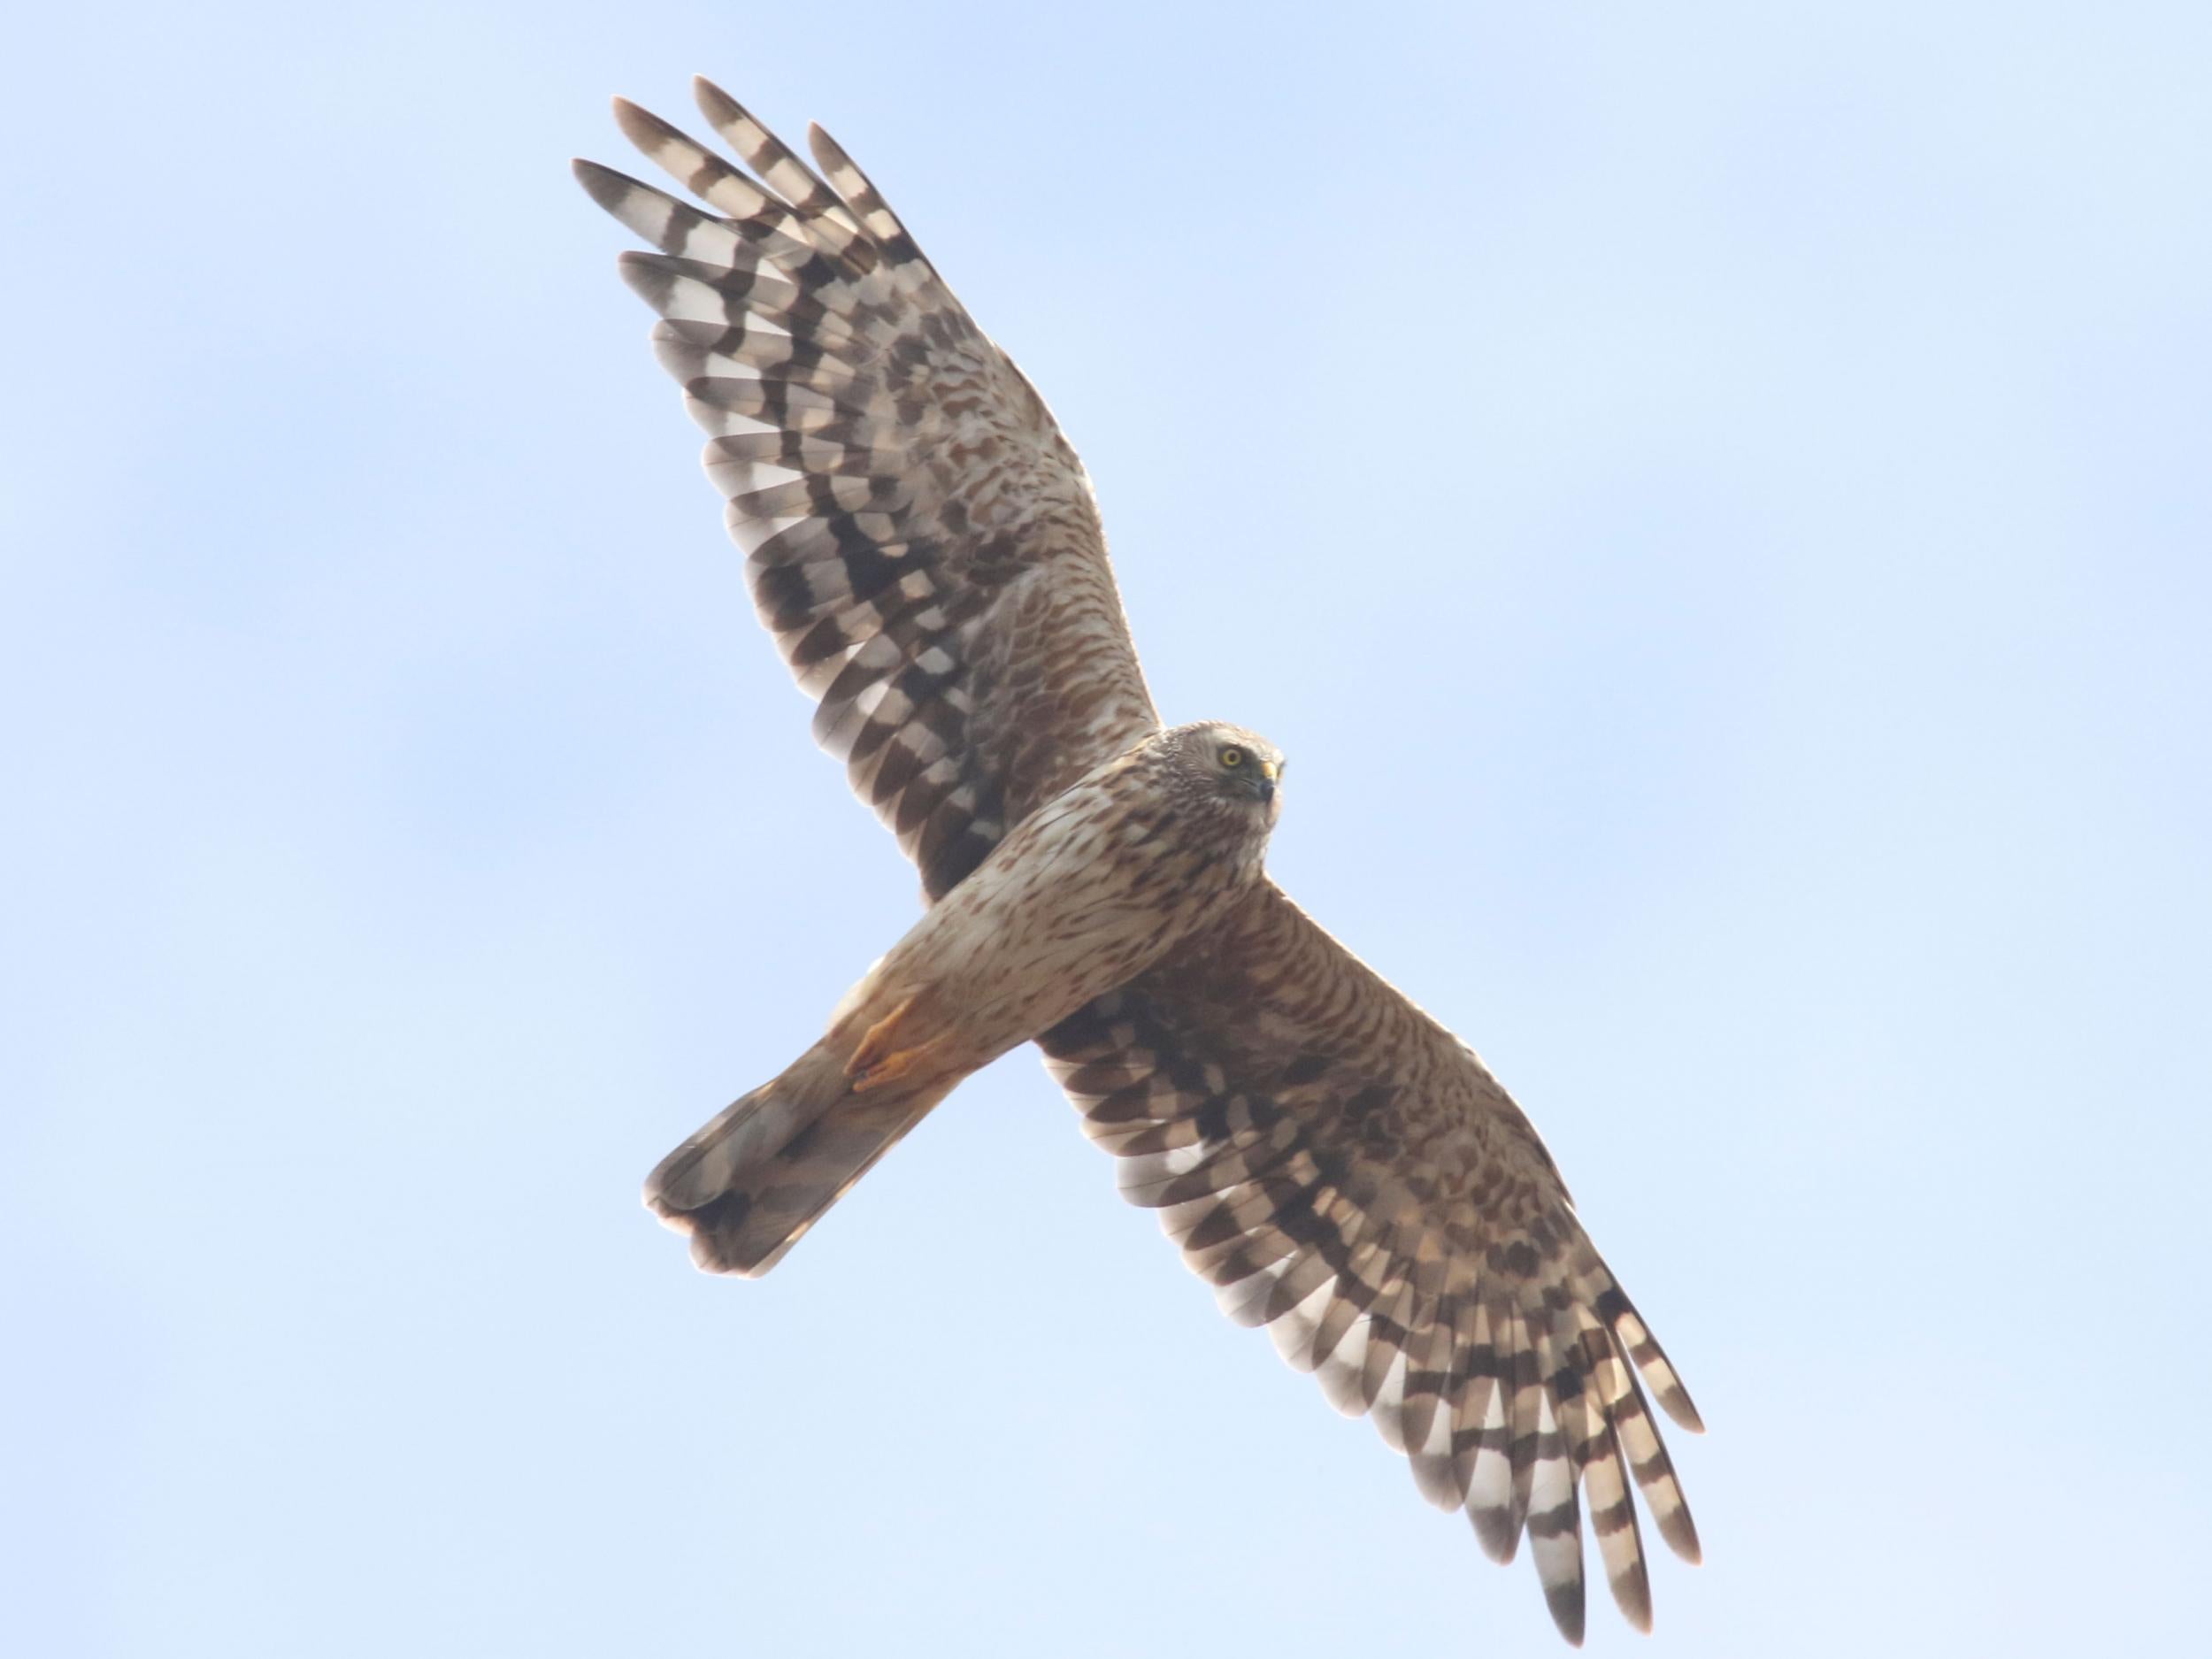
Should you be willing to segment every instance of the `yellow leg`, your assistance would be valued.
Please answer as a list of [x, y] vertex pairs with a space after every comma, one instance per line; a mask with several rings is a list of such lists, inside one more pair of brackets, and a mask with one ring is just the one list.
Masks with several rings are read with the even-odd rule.
[[905, 1047], [900, 1046], [902, 1038], [910, 1033], [900, 1031], [919, 998], [910, 995], [867, 1031], [844, 1068], [854, 1093], [864, 1093], [905, 1077], [932, 1051], [946, 1040], [942, 1032]]

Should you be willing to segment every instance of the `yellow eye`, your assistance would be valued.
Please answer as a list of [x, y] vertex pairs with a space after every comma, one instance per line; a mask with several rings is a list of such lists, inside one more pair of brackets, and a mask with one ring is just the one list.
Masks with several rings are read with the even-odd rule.
[[1243, 764], [1247, 755], [1240, 748], [1231, 746], [1219, 750], [1218, 762], [1226, 769], [1234, 769]]

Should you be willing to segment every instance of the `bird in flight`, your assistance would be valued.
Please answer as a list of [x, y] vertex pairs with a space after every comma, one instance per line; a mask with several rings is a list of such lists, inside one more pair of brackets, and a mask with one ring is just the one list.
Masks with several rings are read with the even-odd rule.
[[1676, 1372], [1590, 1241], [1533, 1126], [1471, 1048], [1311, 921], [1264, 873], [1263, 851], [1282, 805], [1283, 755], [1263, 737], [1220, 721], [1164, 726], [1141, 678], [1086, 472], [1033, 388], [975, 324], [867, 178], [818, 127], [809, 134], [818, 173], [718, 88], [698, 81], [699, 110], [750, 173], [638, 106], [616, 101], [622, 132], [703, 208], [589, 161], [575, 164], [585, 190], [657, 251], [621, 255], [622, 275], [659, 316], [651, 342], [709, 439], [704, 456], [762, 619], [816, 710], [812, 729], [920, 870], [926, 912], [847, 995], [815, 1045], [687, 1140], [649, 1176], [644, 1197], [708, 1271], [761, 1275], [967, 1074], [1030, 1040], [1118, 1168], [1124, 1195], [1152, 1209], [1233, 1319], [1262, 1327], [1342, 1412], [1370, 1415], [1432, 1502], [1466, 1512], [1483, 1549], [1507, 1562], [1525, 1533], [1555, 1622], [1571, 1642], [1584, 1633], [1584, 1507], [1615, 1599], [1632, 1624], [1650, 1628], [1650, 1593], [1634, 1492], [1674, 1552], [1696, 1561], [1697, 1535], [1644, 1390], [1686, 1429], [1701, 1426]]

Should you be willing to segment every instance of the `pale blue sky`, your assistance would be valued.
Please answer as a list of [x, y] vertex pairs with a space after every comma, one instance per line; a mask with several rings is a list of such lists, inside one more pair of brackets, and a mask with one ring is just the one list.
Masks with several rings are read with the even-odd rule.
[[2199, 4], [941, 7], [855, 4], [47, 9], [12, 28], [9, 396], [0, 403], [0, 695], [10, 778], [0, 1013], [0, 1647], [37, 1656], [1552, 1653], [1533, 1573], [1491, 1567], [1377, 1440], [1216, 1311], [1025, 1053], [970, 1084], [765, 1282], [707, 1279], [635, 1202], [644, 1170], [712, 1110], [780, 1066], [911, 914], [913, 878], [809, 739], [612, 257], [627, 241], [570, 182], [572, 153], [632, 165], [604, 104], [618, 90], [680, 118], [701, 70], [787, 131], [829, 125], [1051, 402], [1095, 474], [1141, 646], [1164, 711], [1256, 726], [1297, 762], [1272, 865], [1301, 900], [1484, 1051], [1547, 1133], [1595, 1236], [1680, 1364], [1712, 1429], [1675, 1442], [1709, 1562], [1658, 1561], [1652, 1642], [1594, 1605], [1591, 1651], [1713, 1655], [2177, 1651], [2200, 1642], [2208, 1465], [2193, 1406], [2203, 1369], [2212, 580], [2212, 12]]

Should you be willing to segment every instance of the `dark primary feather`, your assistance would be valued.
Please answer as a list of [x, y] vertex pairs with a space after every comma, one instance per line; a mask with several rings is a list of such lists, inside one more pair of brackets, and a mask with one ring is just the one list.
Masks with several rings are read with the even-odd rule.
[[710, 441], [704, 464], [727, 505], [758, 610], [804, 690], [819, 701], [814, 730], [918, 865], [932, 899], [969, 873], [1009, 827], [1094, 765], [1158, 726], [1131, 645], [1087, 478], [1041, 398], [972, 320], [867, 180], [826, 134], [811, 134], [820, 177], [717, 88], [699, 82], [701, 110], [757, 178], [634, 104], [617, 103], [622, 130], [710, 211], [590, 162], [577, 174], [597, 202], [661, 251], [625, 256], [625, 277], [661, 316], [654, 345]]

